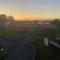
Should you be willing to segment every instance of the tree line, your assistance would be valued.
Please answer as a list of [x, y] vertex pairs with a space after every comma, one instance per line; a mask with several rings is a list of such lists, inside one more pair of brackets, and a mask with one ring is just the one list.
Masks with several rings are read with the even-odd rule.
[[0, 14], [0, 28], [2, 29], [6, 27], [11, 26], [14, 24], [15, 20], [13, 16], [8, 16], [4, 14]]

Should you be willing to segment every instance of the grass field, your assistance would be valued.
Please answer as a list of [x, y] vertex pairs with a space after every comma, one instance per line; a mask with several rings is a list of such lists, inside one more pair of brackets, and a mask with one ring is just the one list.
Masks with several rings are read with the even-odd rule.
[[35, 29], [21, 29], [23, 30], [12, 29], [8, 28], [10, 29], [6, 29], [2, 31], [0, 31], [0, 37], [6, 38], [10, 38], [12, 40], [18, 40], [21, 36], [23, 33], [35, 31]]

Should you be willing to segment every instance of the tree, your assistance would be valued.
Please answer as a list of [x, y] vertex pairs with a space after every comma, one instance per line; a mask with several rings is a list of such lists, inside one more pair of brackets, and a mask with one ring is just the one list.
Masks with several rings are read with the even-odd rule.
[[8, 16], [8, 20], [13, 21], [15, 20], [13, 16]]
[[7, 15], [4, 14], [0, 14], [0, 27], [1, 29], [4, 28], [7, 21]]
[[4, 30], [5, 28], [10, 27], [8, 28], [12, 27], [11, 28], [15, 27], [15, 20], [13, 16], [8, 16], [4, 14], [0, 14], [0, 29]]
[[53, 23], [51, 24], [60, 25], [60, 23], [59, 19], [55, 19], [51, 22]]
[[13, 16], [8, 16], [9, 27], [10, 26], [12, 29], [15, 25], [15, 20]]
[[51, 27], [54, 31], [56, 36], [60, 36], [60, 23], [59, 19], [53, 19], [55, 20], [51, 22]]

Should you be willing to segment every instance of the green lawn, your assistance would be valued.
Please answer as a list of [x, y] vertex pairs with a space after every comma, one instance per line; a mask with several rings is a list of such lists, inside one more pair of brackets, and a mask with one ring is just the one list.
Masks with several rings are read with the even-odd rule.
[[5, 38], [9, 38], [14, 40], [18, 39], [21, 35], [22, 32], [18, 30], [14, 30], [8, 29], [10, 30], [6, 30], [2, 32], [0, 32], [0, 36]]
[[20, 38], [23, 34], [23, 33], [35, 31], [35, 29], [32, 29], [28, 30], [30, 29], [19, 30], [7, 28], [8, 29], [3, 30], [5, 31], [0, 32], [0, 37], [12, 39], [10, 40], [16, 40], [20, 39]]

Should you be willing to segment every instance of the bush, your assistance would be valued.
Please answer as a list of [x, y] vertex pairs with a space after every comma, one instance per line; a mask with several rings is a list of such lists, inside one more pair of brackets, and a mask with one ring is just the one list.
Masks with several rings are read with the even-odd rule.
[[43, 60], [44, 58], [44, 42], [42, 34], [40, 32], [36, 32], [36, 36], [34, 37], [36, 37], [34, 42], [32, 44], [36, 49], [36, 60]]

